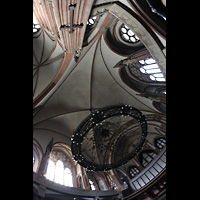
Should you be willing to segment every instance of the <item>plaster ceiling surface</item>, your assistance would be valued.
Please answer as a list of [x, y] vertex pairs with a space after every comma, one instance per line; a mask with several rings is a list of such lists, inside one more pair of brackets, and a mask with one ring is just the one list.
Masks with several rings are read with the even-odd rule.
[[[77, 63], [73, 61], [71, 62], [57, 87], [53, 88], [53, 92], [44, 103], [40, 104], [40, 108], [33, 120], [33, 129], [37, 129], [53, 131], [69, 139], [73, 133], [73, 132], [82, 121], [86, 117], [94, 110], [107, 106], [117, 104], [129, 104], [139, 110], [145, 112], [159, 113], [152, 104], [152, 100], [136, 95], [138, 92], [128, 87], [121, 79], [119, 75], [119, 68], [113, 68], [119, 61], [125, 59], [126, 57], [121, 56], [110, 49], [104, 39], [104, 35], [102, 34], [98, 37], [94, 38], [90, 38], [92, 42], [83, 48], [81, 55]], [[53, 67], [48, 67], [48, 71], [54, 71]], [[57, 69], [59, 69], [61, 62], [54, 62], [58, 64]], [[57, 53], [58, 55], [63, 51], [60, 49]], [[52, 72], [44, 72], [44, 76]], [[52, 43], [52, 47], [56, 44]], [[48, 51], [49, 54], [51, 51]]]
[[50, 83], [57, 73], [63, 61], [64, 55], [64, 53], [57, 40], [55, 42], [55, 40], [50, 33], [42, 28], [39, 33], [38, 32], [34, 38], [33, 36], [33, 98], [34, 98]]

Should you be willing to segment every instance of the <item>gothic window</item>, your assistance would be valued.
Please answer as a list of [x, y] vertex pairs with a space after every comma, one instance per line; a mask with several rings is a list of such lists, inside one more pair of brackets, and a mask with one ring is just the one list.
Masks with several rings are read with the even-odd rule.
[[[129, 76], [132, 80], [136, 79], [139, 81], [141, 81], [147, 83], [156, 83], [156, 84], [160, 82], [162, 85], [165, 84], [165, 80], [164, 76], [155, 60], [150, 56], [149, 56], [145, 59], [137, 60], [132, 57], [125, 59], [116, 64], [116, 66], [125, 66], [126, 73], [129, 73], [125, 76]], [[163, 90], [163, 93], [160, 94], [166, 94], [166, 90]], [[120, 72], [124, 73], [123, 70]]]
[[89, 180], [90, 188], [91, 190], [95, 190], [94, 182], [90, 179]]
[[97, 16], [92, 16], [94, 17], [89, 17], [88, 21], [87, 19], [87, 24], [84, 37], [83, 46], [88, 45], [88, 39], [90, 35], [94, 29], [95, 25], [97, 24], [98, 20], [99, 17]]
[[150, 75], [149, 76], [149, 78], [153, 81], [164, 82], [165, 80], [165, 79], [159, 67], [156, 63], [156, 61], [152, 58], [146, 58], [148, 59], [141, 60], [139, 61], [142, 66], [140, 69], [140, 71], [144, 74]]
[[89, 18], [87, 22], [87, 25], [90, 26], [94, 25], [95, 22], [97, 18], [97, 16], [95, 16], [90, 18]]
[[33, 33], [35, 33], [39, 31], [40, 27], [40, 26], [36, 19], [34, 15], [33, 16]]
[[46, 176], [46, 178], [52, 181], [54, 180], [55, 170], [55, 163], [51, 160], [49, 160], [48, 165]]
[[125, 41], [131, 43], [135, 43], [139, 41], [139, 39], [137, 35], [126, 25], [124, 24], [125, 25], [121, 26], [120, 31], [121, 38]]
[[69, 162], [66, 161], [67, 159], [65, 155], [61, 152], [57, 152], [53, 151], [48, 162], [48, 164], [46, 174], [46, 178], [50, 180], [65, 186], [73, 187], [72, 174], [71, 170], [71, 166]]
[[40, 25], [38, 24], [33, 24], [33, 33], [35, 33], [39, 31], [40, 27]]
[[134, 175], [136, 175], [140, 172], [138, 168], [135, 166], [131, 166], [129, 170], [129, 174], [132, 178], [136, 176]]
[[145, 151], [141, 152], [139, 159], [141, 164], [142, 164], [143, 167], [145, 167], [158, 155], [152, 150], [143, 150]]
[[162, 149], [166, 144], [166, 139], [162, 137], [155, 139], [155, 145], [157, 148]]
[[73, 186], [72, 179], [72, 173], [70, 169], [69, 168], [65, 168], [64, 173], [64, 185], [67, 186]]
[[55, 182], [63, 185], [64, 173], [64, 166], [62, 161], [58, 160], [56, 163], [55, 170]]

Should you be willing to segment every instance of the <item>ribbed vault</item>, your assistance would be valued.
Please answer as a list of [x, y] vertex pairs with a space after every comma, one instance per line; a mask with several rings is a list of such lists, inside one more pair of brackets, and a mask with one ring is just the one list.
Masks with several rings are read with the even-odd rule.
[[[152, 104], [151, 100], [138, 96], [137, 92], [128, 87], [121, 79], [119, 75], [118, 68], [113, 68], [119, 61], [125, 58], [116, 54], [106, 44], [103, 33], [102, 33], [97, 37], [91, 38], [91, 42], [88, 46], [84, 48], [79, 61], [76, 63], [72, 61], [68, 67], [68, 69], [64, 75], [62, 83], [60, 83], [59, 87], [55, 89], [51, 96], [41, 108], [39, 112], [34, 119], [34, 127], [40, 128], [51, 127], [54, 131], [58, 131], [57, 126], [53, 126], [59, 122], [59, 129], [60, 133], [69, 137], [71, 136], [78, 123], [92, 111], [96, 109], [110, 105], [122, 103], [131, 105], [142, 111], [155, 113], [158, 112]], [[71, 116], [76, 116], [77, 123], [72, 127], [72, 120], [67, 120]], [[99, 32], [101, 32], [100, 28]]]
[[[34, 109], [33, 128], [33, 137], [40, 145], [41, 152], [44, 152], [50, 140], [53, 138], [53, 143], [63, 144], [71, 146], [71, 139], [74, 132], [82, 121], [93, 112], [106, 106], [123, 104], [132, 106], [147, 115], [148, 135], [144, 143], [143, 148], [149, 152], [154, 151], [156, 155], [166, 155], [165, 148], [161, 150], [155, 147], [155, 140], [165, 136], [165, 112], [157, 106], [155, 106], [155, 101], [158, 105], [160, 100], [156, 92], [152, 95], [151, 91], [157, 87], [149, 82], [148, 95], [142, 95], [142, 89], [148, 89], [148, 84], [141, 81], [137, 81], [137, 77], [129, 84], [122, 78], [123, 74], [120, 72], [123, 66], [121, 64], [124, 60], [134, 56], [134, 52], [137, 52], [137, 57], [151, 56], [157, 63], [166, 78], [166, 60], [164, 48], [157, 36], [133, 11], [130, 11], [132, 1], [127, 1], [125, 4], [117, 2], [102, 1], [98, 5], [98, 1], [95, 1], [92, 8], [93, 1], [72, 1], [44, 1], [34, 0], [34, 10], [36, 17], [40, 22], [41, 27], [39, 31], [33, 34], [33, 105]], [[114, 34], [122, 24], [128, 25], [130, 29], [136, 33], [143, 45], [138, 51], [130, 51], [130, 54], [122, 54], [122, 51], [114, 51], [119, 46], [113, 47], [108, 41], [108, 35], [113, 38]], [[126, 166], [111, 171], [109, 176], [114, 179], [109, 181], [105, 173], [103, 176], [108, 186], [112, 181], [120, 186], [119, 174], [126, 174], [130, 168]], [[122, 137], [122, 142], [117, 147], [123, 151], [121, 155], [125, 155], [129, 151], [128, 147], [122, 148], [123, 144], [130, 146], [136, 140], [135, 136]], [[139, 154], [131, 160], [129, 164], [138, 168], [141, 173], [148, 169], [143, 167], [139, 161]], [[73, 7], [70, 6], [76, 4], [74, 8], [74, 25], [83, 23], [82, 28], [74, 28], [73, 34], [69, 32], [72, 22], [70, 17], [73, 12], [69, 10]], [[97, 16], [95, 24], [88, 31], [86, 25], [89, 16]], [[140, 192], [143, 186], [137, 188], [134, 178], [132, 185]], [[159, 156], [154, 163], [156, 167], [157, 161], [161, 163]], [[112, 158], [117, 159], [119, 155], [115, 154]], [[136, 131], [138, 131], [138, 127], [131, 127]], [[160, 172], [164, 172], [166, 166], [164, 166]], [[85, 30], [87, 31], [87, 37], [84, 38]], [[165, 98], [166, 91], [161, 96]], [[65, 6], [69, 6], [67, 11]], [[157, 173], [153, 178], [157, 178]], [[146, 186], [150, 185], [150, 180]]]

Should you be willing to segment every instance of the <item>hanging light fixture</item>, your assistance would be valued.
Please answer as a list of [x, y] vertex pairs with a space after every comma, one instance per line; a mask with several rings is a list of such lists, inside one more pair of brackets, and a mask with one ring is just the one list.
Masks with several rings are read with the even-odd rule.
[[73, 134], [71, 140], [72, 140], [71, 147], [73, 159], [88, 170], [93, 171], [107, 171], [118, 167], [124, 165], [134, 157], [141, 149], [144, 143], [145, 139], [147, 135], [147, 124], [145, 115], [141, 112], [135, 108], [130, 105], [119, 104], [121, 105], [108, 106], [95, 111], [84, 120], [81, 123], [77, 128]]

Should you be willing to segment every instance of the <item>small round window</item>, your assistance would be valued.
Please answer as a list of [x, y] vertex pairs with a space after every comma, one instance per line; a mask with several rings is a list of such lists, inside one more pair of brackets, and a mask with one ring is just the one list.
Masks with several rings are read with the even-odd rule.
[[94, 25], [95, 22], [97, 18], [97, 16], [95, 16], [90, 18], [89, 18], [87, 22], [87, 25], [90, 26]]
[[33, 24], [33, 33], [35, 33], [39, 31], [40, 29], [40, 25], [38, 24]]
[[135, 43], [139, 41], [140, 40], [138, 36], [126, 25], [122, 25], [124, 26], [121, 26], [120, 31], [121, 38], [125, 41], [131, 43]]
[[33, 12], [33, 33], [35, 33], [39, 31], [40, 30], [40, 26]]

